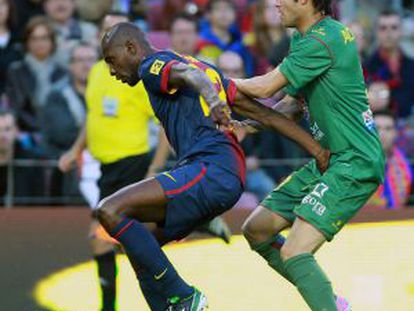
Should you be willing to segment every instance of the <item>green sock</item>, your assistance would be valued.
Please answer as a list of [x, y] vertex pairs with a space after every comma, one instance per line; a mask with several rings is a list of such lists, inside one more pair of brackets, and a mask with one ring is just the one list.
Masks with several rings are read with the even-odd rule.
[[285, 238], [281, 235], [276, 235], [264, 242], [251, 245], [252, 250], [256, 251], [259, 254], [266, 260], [269, 266], [290, 282], [293, 283], [292, 279], [290, 277], [286, 272], [283, 261], [280, 255], [280, 249], [285, 242]]
[[285, 268], [288, 275], [290, 275], [291, 279], [310, 308], [314, 311], [337, 311], [334, 295], [332, 288], [331, 283], [314, 258], [313, 254], [307, 253], [296, 256], [285, 261]]

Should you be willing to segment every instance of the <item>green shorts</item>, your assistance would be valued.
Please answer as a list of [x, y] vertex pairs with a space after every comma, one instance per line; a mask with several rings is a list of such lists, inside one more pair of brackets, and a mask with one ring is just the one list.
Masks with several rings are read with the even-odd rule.
[[322, 232], [328, 241], [332, 240], [334, 236], [358, 211], [367, 201], [376, 190], [380, 183], [378, 176], [381, 168], [372, 167], [369, 162], [354, 154], [349, 152], [331, 156], [329, 169], [321, 176], [313, 160], [291, 175], [263, 200], [261, 205], [278, 214], [293, 224], [296, 217], [300, 217]]

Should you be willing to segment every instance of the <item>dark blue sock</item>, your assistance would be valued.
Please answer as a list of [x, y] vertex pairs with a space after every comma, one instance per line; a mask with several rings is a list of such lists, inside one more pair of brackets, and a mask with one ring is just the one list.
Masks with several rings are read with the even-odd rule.
[[138, 278], [140, 287], [143, 294], [148, 305], [152, 311], [165, 311], [167, 308], [167, 302], [164, 296], [160, 293], [158, 288], [156, 282], [151, 275], [147, 273], [142, 269], [140, 269]]
[[162, 250], [160, 246], [152, 234], [140, 223], [136, 220], [128, 218], [124, 218], [110, 234], [122, 244], [133, 267], [139, 278], [139, 269], [144, 269], [151, 277], [160, 290], [165, 295], [165, 299], [169, 299], [174, 297], [185, 298], [189, 296], [193, 293], [194, 289], [185, 282], [178, 274]]

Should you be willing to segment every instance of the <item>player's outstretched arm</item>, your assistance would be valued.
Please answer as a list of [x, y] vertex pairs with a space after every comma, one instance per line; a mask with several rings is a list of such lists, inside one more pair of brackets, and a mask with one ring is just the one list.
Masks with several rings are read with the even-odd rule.
[[234, 102], [232, 107], [233, 111], [241, 115], [259, 122], [265, 127], [276, 131], [299, 144], [301, 146], [306, 150], [316, 159], [318, 167], [321, 173], [325, 172], [329, 164], [330, 152], [322, 147], [317, 141], [312, 138], [312, 136], [297, 124], [281, 113], [263, 105], [243, 94], [237, 91]]
[[[270, 108], [282, 114], [287, 118], [291, 120], [296, 122], [300, 121], [303, 117], [304, 110], [304, 106], [297, 100], [293, 97], [289, 95], [285, 95], [283, 99], [282, 99], [272, 106]], [[232, 120], [231, 122], [233, 126], [243, 128], [246, 133], [249, 134], [255, 133], [265, 128], [261, 122], [250, 119], [243, 120], [245, 121], [240, 121]], [[237, 105], [237, 103], [234, 104]]]
[[243, 93], [250, 97], [255, 98], [270, 98], [276, 93], [284, 88], [288, 83], [288, 81], [284, 75], [276, 68], [268, 73], [260, 76], [256, 76], [248, 79], [235, 79], [234, 81], [236, 85], [238, 90]]
[[197, 91], [205, 100], [208, 105], [209, 105], [213, 121], [221, 125], [228, 126], [231, 119], [230, 114], [230, 110], [227, 104], [220, 99], [216, 89], [206, 74], [202, 70], [195, 68], [183, 63], [177, 63], [172, 65], [169, 76], [169, 88], [178, 88], [185, 85], [190, 87]]

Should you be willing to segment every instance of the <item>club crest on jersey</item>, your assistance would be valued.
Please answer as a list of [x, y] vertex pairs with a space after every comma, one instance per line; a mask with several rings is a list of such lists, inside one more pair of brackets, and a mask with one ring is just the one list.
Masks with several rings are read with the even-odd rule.
[[161, 70], [165, 64], [165, 61], [163, 61], [156, 59], [158, 60], [155, 60], [153, 64], [152, 64], [150, 69], [150, 73], [155, 75], [159, 75]]
[[375, 130], [375, 124], [372, 111], [369, 108], [368, 110], [362, 113], [363, 120], [365, 125], [367, 129], [371, 131]]

